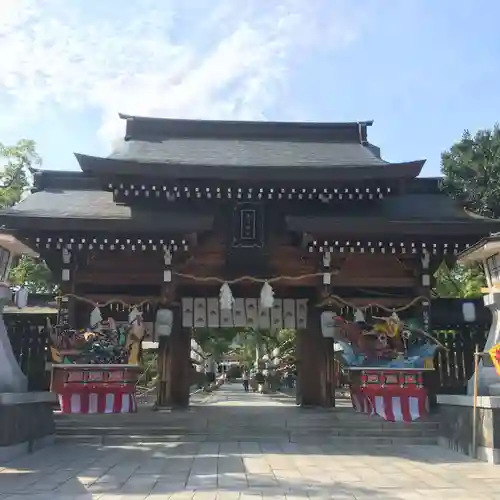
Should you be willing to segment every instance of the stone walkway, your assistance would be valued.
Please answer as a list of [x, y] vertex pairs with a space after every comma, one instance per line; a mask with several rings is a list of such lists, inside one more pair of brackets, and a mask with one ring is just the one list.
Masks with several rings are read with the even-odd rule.
[[[55, 446], [0, 466], [0, 499], [58, 500], [63, 499], [195, 499], [241, 499], [272, 498], [289, 500], [303, 498], [414, 500], [467, 499], [471, 500], [500, 499], [500, 467], [487, 465], [437, 447], [416, 446], [395, 448], [363, 446], [362, 438], [357, 445], [306, 445], [285, 443], [247, 442], [150, 442], [117, 446], [97, 446], [68, 444]], [[209, 397], [205, 405], [232, 408], [258, 407], [263, 417], [278, 406], [284, 408], [294, 402], [283, 398], [243, 393], [240, 386], [232, 383]]]

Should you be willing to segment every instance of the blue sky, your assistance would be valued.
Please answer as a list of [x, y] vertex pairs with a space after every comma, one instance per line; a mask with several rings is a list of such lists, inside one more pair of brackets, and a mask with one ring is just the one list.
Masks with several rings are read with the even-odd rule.
[[123, 132], [117, 112], [164, 117], [330, 121], [376, 120], [368, 138], [381, 148], [385, 160], [400, 161], [428, 158], [423, 176], [439, 175], [439, 154], [460, 137], [463, 131], [490, 127], [500, 119], [500, 29], [500, 2], [490, 0], [242, 0], [0, 0], [0, 142], [11, 143], [22, 137], [36, 140], [46, 169], [77, 169], [72, 152], [106, 155]]

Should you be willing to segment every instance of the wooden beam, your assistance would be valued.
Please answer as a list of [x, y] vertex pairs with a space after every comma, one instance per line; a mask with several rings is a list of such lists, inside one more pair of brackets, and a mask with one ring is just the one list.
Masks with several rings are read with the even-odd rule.
[[[390, 308], [394, 308], [401, 307], [406, 305], [412, 301], [414, 297], [399, 297], [395, 298], [381, 297], [354, 297], [342, 296], [341, 298], [345, 301], [354, 306], [358, 307], [362, 307], [367, 306], [371, 304], [378, 304], [385, 307]], [[332, 303], [337, 304], [341, 307], [345, 305], [341, 302], [331, 298]]]
[[344, 274], [341, 274], [332, 278], [331, 285], [333, 291], [337, 287], [368, 288], [381, 288], [385, 287], [394, 288], [412, 288], [415, 284], [415, 278], [406, 276], [400, 276], [396, 277], [392, 276], [388, 277], [356, 276], [352, 276]]

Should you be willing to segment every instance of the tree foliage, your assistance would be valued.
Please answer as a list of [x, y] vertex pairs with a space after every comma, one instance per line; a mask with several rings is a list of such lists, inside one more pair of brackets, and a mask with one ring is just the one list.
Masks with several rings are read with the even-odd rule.
[[479, 265], [475, 266], [467, 267], [461, 265], [457, 265], [450, 270], [444, 263], [436, 273], [436, 284], [433, 291], [434, 295], [440, 298], [477, 298], [482, 296], [481, 287], [484, 287], [486, 282], [483, 269]]
[[296, 334], [295, 330], [283, 329], [276, 331], [265, 329], [244, 328], [240, 329], [232, 328], [198, 328], [193, 330], [193, 337], [207, 356], [211, 356], [214, 361], [219, 361], [224, 354], [233, 353], [239, 356], [243, 365], [249, 368], [253, 367], [256, 357], [257, 348], [261, 356], [267, 354], [271, 359], [274, 349], [279, 348], [281, 358], [295, 358], [295, 346]]
[[193, 330], [193, 337], [200, 346], [203, 352], [211, 356], [214, 361], [219, 361], [222, 355], [230, 351], [233, 340], [237, 333], [236, 329], [230, 328], [198, 328]]
[[6, 187], [0, 188], [0, 208], [10, 207], [19, 202], [26, 191], [30, 184], [30, 172], [34, 165], [41, 165], [41, 160], [36, 150], [35, 142], [28, 140], [21, 140], [11, 147], [0, 143], [0, 160], [3, 165], [3, 170], [1, 174], [1, 185]]
[[52, 275], [50, 271], [43, 261], [26, 256], [22, 256], [19, 260], [16, 266], [11, 269], [9, 280], [14, 285], [23, 285], [30, 293], [52, 293], [54, 290], [54, 284], [52, 280]]
[[[0, 164], [3, 168], [0, 177], [0, 208], [9, 208], [20, 201], [31, 185], [31, 174], [34, 167], [41, 164], [41, 159], [37, 152], [34, 141], [24, 139], [11, 146], [0, 143]], [[51, 274], [45, 263], [26, 256], [22, 256], [16, 266], [12, 268], [9, 278], [13, 285], [25, 285], [30, 292], [49, 292], [53, 290], [51, 279]]]
[[256, 359], [257, 348], [261, 357], [266, 354], [269, 358], [273, 357], [273, 352], [277, 347], [280, 352], [280, 358], [295, 358], [296, 331], [291, 329], [281, 329], [277, 331], [272, 331], [268, 329], [254, 329], [248, 328], [242, 334], [242, 341], [237, 351], [242, 360], [243, 364], [248, 368], [252, 367]]
[[463, 133], [462, 139], [453, 145], [450, 150], [443, 153], [441, 159], [441, 170], [444, 176], [442, 185], [444, 190], [453, 197], [461, 201], [466, 208], [480, 215], [490, 217], [500, 217], [500, 127], [497, 123], [493, 128], [478, 131], [474, 136], [467, 130]]
[[[461, 140], [452, 145], [450, 149], [441, 155], [441, 170], [443, 175], [442, 188], [445, 192], [461, 203], [466, 209], [481, 216], [499, 218], [500, 214], [500, 127], [497, 123], [492, 129], [479, 130], [474, 136], [467, 129], [463, 134]], [[441, 297], [455, 297], [460, 298], [481, 296], [480, 288], [485, 285], [484, 270], [479, 266], [466, 267], [458, 265], [451, 269], [443, 264], [436, 274], [436, 285], [434, 289], [435, 295]]]

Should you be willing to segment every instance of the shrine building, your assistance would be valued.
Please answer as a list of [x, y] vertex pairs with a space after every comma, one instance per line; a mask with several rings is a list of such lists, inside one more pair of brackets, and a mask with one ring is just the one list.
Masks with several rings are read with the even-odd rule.
[[[75, 154], [80, 169], [64, 171], [39, 170], [34, 176], [33, 192], [19, 204], [0, 213], [1, 224], [41, 254], [60, 283], [67, 307], [65, 321], [77, 328], [85, 327], [94, 304], [107, 304], [105, 314], [127, 315], [127, 304], [142, 308], [145, 321], [154, 324], [157, 310], [164, 307], [174, 312], [170, 336], [160, 340], [161, 387], [157, 397], [160, 404], [185, 406], [190, 401], [188, 380], [191, 329], [215, 327], [295, 328], [298, 332], [298, 371], [301, 405], [334, 406], [332, 371], [333, 350], [321, 335], [320, 313], [328, 307], [343, 313], [350, 307], [376, 303], [392, 309], [408, 305], [426, 330], [430, 330], [430, 294], [434, 273], [443, 261], [453, 264], [455, 255], [491, 232], [500, 230], [497, 222], [470, 214], [440, 190], [438, 178], [419, 178], [425, 159], [393, 163], [383, 160], [380, 150], [367, 139], [372, 122], [332, 123], [293, 123], [179, 120], [120, 115], [126, 124], [125, 137], [108, 158]], [[263, 310], [258, 302], [264, 287], [274, 300], [269, 310]], [[152, 327], [151, 340], [158, 340]], [[220, 303], [229, 300], [229, 309]]]

